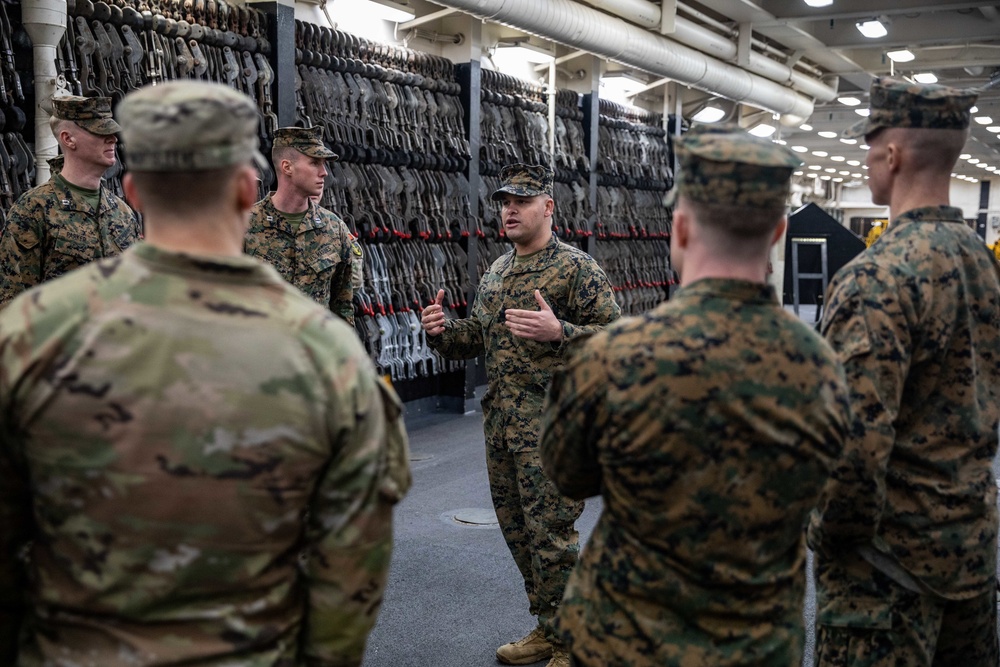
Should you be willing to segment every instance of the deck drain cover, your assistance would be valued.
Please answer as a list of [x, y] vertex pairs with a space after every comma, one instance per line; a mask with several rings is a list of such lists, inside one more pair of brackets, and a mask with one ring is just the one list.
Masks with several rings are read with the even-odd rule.
[[444, 517], [463, 526], [477, 528], [492, 528], [498, 526], [498, 521], [495, 513], [493, 509], [475, 508], [466, 508], [445, 513]]

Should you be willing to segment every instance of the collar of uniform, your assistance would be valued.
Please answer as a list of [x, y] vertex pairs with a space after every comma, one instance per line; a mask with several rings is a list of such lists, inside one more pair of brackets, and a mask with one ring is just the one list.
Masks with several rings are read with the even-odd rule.
[[[78, 193], [68, 186], [64, 178], [59, 174], [53, 174], [51, 180], [55, 193], [59, 200], [60, 208], [64, 210], [70, 210], [81, 211], [91, 213], [91, 208], [88, 202]], [[100, 198], [99, 212], [104, 212], [111, 208], [109, 197], [108, 189], [104, 187], [103, 182], [99, 188]]]
[[956, 222], [964, 224], [964, 221], [962, 209], [948, 205], [938, 205], [936, 206], [927, 206], [909, 210], [896, 217], [893, 222], [886, 231], [892, 230], [896, 225], [907, 222], [919, 222], [923, 221], [946, 222]]
[[516, 251], [511, 252], [510, 259], [503, 275], [513, 275], [536, 272], [546, 267], [552, 259], [554, 254], [558, 248], [559, 242], [557, 236], [553, 233], [548, 243], [542, 250], [535, 253], [531, 260], [516, 266], [514, 260]]
[[323, 225], [318, 204], [311, 199], [302, 221], [298, 228], [293, 230], [281, 213], [274, 205], [271, 193], [266, 197], [264, 207], [264, 226], [281, 230], [291, 235], [314, 229], [320, 229]]
[[140, 242], [130, 248], [125, 254], [134, 254], [141, 262], [152, 265], [159, 269], [178, 274], [191, 275], [198, 274], [211, 280], [225, 282], [268, 284], [282, 284], [280, 276], [272, 267], [246, 255], [235, 257], [207, 255], [195, 255], [165, 250], [144, 242]]
[[674, 298], [691, 296], [700, 297], [711, 297], [743, 302], [762, 302], [778, 304], [776, 292], [772, 285], [737, 279], [717, 278], [703, 278], [678, 289]]

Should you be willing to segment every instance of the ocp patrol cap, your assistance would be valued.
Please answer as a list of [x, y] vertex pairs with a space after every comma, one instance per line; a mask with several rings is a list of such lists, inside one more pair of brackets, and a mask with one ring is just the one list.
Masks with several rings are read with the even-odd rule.
[[922, 84], [885, 77], [873, 79], [870, 90], [870, 113], [867, 118], [858, 122], [843, 133], [846, 138], [866, 137], [881, 129], [890, 128], [942, 129], [964, 130], [970, 126], [972, 108], [978, 96], [978, 91], [958, 89], [938, 84]]
[[340, 157], [323, 143], [323, 128], [319, 126], [311, 128], [287, 127], [277, 129], [274, 134], [273, 147], [278, 148], [290, 147], [310, 157], [336, 160]]
[[503, 193], [531, 197], [542, 195], [552, 195], [553, 187], [553, 171], [541, 165], [530, 165], [522, 163], [516, 163], [502, 168], [499, 174], [501, 185], [491, 196], [492, 201], [499, 201]]
[[788, 199], [792, 172], [803, 163], [792, 152], [770, 140], [752, 136], [735, 125], [696, 126], [677, 141], [676, 148], [679, 164], [676, 184], [668, 199], [668, 205], [673, 205], [679, 195], [692, 201], [760, 209], [783, 207]]

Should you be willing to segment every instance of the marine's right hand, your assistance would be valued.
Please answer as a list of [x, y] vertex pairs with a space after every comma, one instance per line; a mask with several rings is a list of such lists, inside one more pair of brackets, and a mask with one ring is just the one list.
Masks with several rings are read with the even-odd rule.
[[422, 326], [428, 335], [432, 336], [436, 336], [444, 332], [444, 328], [445, 316], [442, 305], [445, 293], [443, 289], [439, 290], [433, 303], [423, 309], [421, 319]]

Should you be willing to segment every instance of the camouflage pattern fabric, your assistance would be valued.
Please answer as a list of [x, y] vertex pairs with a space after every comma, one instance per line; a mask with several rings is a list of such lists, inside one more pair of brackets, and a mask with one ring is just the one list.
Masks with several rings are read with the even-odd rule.
[[351, 282], [354, 293], [362, 289], [364, 285], [364, 269], [363, 252], [362, 247], [357, 237], [352, 234], [351, 253]]
[[491, 197], [492, 201], [499, 201], [503, 193], [529, 197], [545, 194], [551, 196], [553, 189], [553, 174], [551, 170], [541, 165], [530, 165], [522, 163], [516, 163], [502, 168], [499, 174], [499, 178], [502, 183], [501, 187], [492, 193]]
[[[444, 333], [426, 338], [429, 344], [447, 358], [470, 359], [485, 353], [488, 388], [482, 400], [488, 467], [494, 504], [505, 540], [522, 574], [532, 612], [537, 614], [547, 637], [554, 638], [551, 621], [576, 554], [578, 539], [573, 523], [583, 507], [563, 497], [538, 473], [537, 453], [540, 418], [546, 387], [554, 371], [561, 366], [572, 340], [599, 330], [621, 315], [606, 274], [589, 255], [552, 237], [547, 247], [517, 265], [513, 250], [496, 260], [481, 280], [471, 318], [446, 321]], [[563, 343], [536, 342], [514, 336], [504, 324], [506, 308], [536, 310], [535, 289], [539, 289], [563, 327]]]
[[849, 421], [847, 388], [834, 352], [813, 330], [782, 310], [770, 285], [714, 278], [699, 280], [680, 289], [669, 302], [640, 317], [620, 321], [576, 347], [564, 370], [554, 376], [546, 404], [541, 442], [543, 468], [561, 491], [576, 499], [602, 494], [604, 510], [569, 582], [556, 624], [579, 664], [589, 667], [788, 667], [801, 664], [806, 553], [802, 526], [841, 448]]
[[95, 210], [80, 193], [74, 191], [56, 174], [49, 181], [24, 193], [9, 211], [7, 223], [0, 238], [0, 307], [24, 291], [97, 259], [118, 255], [141, 238], [141, 229], [137, 217], [123, 200], [102, 187], [99, 211]]
[[292, 148], [307, 156], [324, 159], [339, 159], [338, 155], [326, 147], [323, 141], [323, 129], [320, 125], [312, 128], [286, 127], [275, 130], [273, 142], [273, 148]]
[[[846, 370], [854, 415], [849, 440], [809, 524], [809, 544], [826, 559], [836, 561], [853, 557], [857, 548], [871, 549], [886, 562], [885, 573], [914, 580], [917, 589], [938, 600], [971, 600], [995, 588], [998, 526], [997, 489], [990, 466], [997, 452], [1000, 404], [1000, 269], [980, 238], [964, 224], [961, 210], [947, 205], [914, 209], [897, 217], [875, 243], [837, 273], [829, 287], [821, 330], [838, 352]], [[846, 570], [839, 581], [832, 566], [830, 575], [820, 581], [818, 619], [822, 625], [877, 629], [889, 602], [870, 596], [858, 602], [859, 581]]]
[[675, 143], [679, 165], [677, 182], [668, 199], [668, 205], [673, 205], [677, 197], [682, 195], [693, 201], [753, 208], [783, 208], [790, 193], [790, 178], [793, 171], [803, 163], [789, 150], [766, 139], [755, 137], [731, 124], [710, 128], [698, 125]]
[[971, 117], [970, 111], [978, 96], [978, 91], [957, 89], [938, 84], [921, 84], [885, 77], [873, 79], [870, 89], [870, 115], [857, 123], [843, 133], [846, 138], [862, 138], [884, 128], [961, 129], [969, 128]]
[[[24, 295], [0, 313], [0, 551], [0, 619], [3, 665], [134, 667], [188, 664], [212, 667], [358, 666], [382, 600], [392, 543], [391, 499], [407, 491], [409, 471], [393, 479], [390, 466], [405, 455], [405, 435], [395, 394], [380, 381], [357, 338], [347, 326], [281, 280], [273, 269], [251, 258], [199, 258], [139, 245], [119, 257], [100, 261]], [[21, 623], [22, 635], [19, 653], [8, 631]]]
[[336, 214], [321, 207], [311, 200], [302, 222], [295, 227], [275, 208], [270, 195], [253, 206], [248, 232], [244, 242], [244, 252], [272, 264], [282, 277], [353, 326], [354, 318], [352, 277], [354, 270], [353, 237], [345, 223]]
[[819, 588], [818, 592], [820, 608], [827, 608], [823, 598], [825, 592], [849, 579], [853, 581], [849, 603], [855, 615], [851, 620], [839, 615], [835, 620], [820, 616], [817, 628], [817, 653], [813, 664], [823, 667], [996, 667], [1000, 662], [997, 634], [997, 601], [996, 588], [968, 600], [949, 601], [907, 590], [855, 554], [845, 553], [834, 560], [819, 557], [814, 560]]
[[77, 96], [52, 97], [52, 115], [56, 118], [70, 121], [94, 134], [101, 135], [108, 135], [120, 132], [121, 128], [112, 116], [112, 100], [108, 97], [96, 97], [90, 98]]

